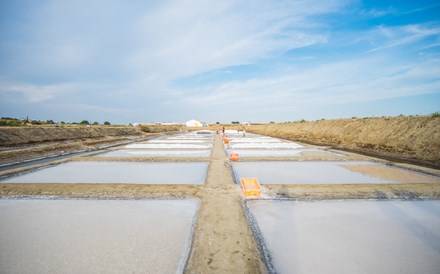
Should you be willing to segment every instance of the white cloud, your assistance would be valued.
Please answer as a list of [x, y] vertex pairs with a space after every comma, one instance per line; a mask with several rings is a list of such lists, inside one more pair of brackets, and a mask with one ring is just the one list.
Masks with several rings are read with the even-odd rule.
[[[342, 18], [352, 19], [358, 14], [360, 3], [356, 0], [333, 0], [325, 1], [311, 0], [249, 1], [245, 0], [215, 1], [194, 0], [188, 1], [132, 1], [129, 6], [125, 1], [44, 1], [38, 9], [33, 9], [23, 23], [26, 27], [15, 32], [20, 39], [6, 41], [3, 45], [11, 45], [3, 55], [6, 59], [0, 71], [0, 77], [8, 80], [0, 83], [0, 97], [9, 99], [17, 95], [36, 105], [43, 102], [69, 106], [82, 112], [97, 115], [101, 112], [109, 115], [114, 111], [119, 117], [128, 108], [131, 116], [152, 115], [159, 117], [180, 117], [179, 111], [191, 112], [202, 108], [206, 113], [216, 107], [227, 108], [235, 112], [257, 107], [267, 112], [339, 102], [351, 102], [434, 92], [439, 90], [438, 54], [432, 48], [437, 46], [440, 39], [440, 28], [434, 23], [424, 23], [391, 27], [383, 26], [362, 31], [339, 24], [333, 25], [326, 15], [343, 14]], [[207, 76], [201, 81], [190, 84], [194, 89], [178, 88], [179, 79], [199, 75], [219, 70], [230, 71], [228, 77]], [[269, 63], [265, 78], [253, 75], [251, 70], [242, 77], [234, 75], [237, 70], [228, 67], [246, 64], [256, 64], [263, 68], [265, 63]], [[289, 55], [289, 59], [279, 61], [285, 52], [318, 44], [324, 52], [316, 52], [312, 49]], [[399, 11], [391, 7], [383, 10], [371, 8], [364, 17], [379, 17]], [[398, 50], [414, 48], [426, 51], [409, 58]], [[223, 79], [221, 83], [208, 85], [210, 79]], [[386, 53], [392, 53], [394, 58], [388, 58]], [[305, 64], [309, 66], [299, 68], [297, 64]], [[172, 113], [176, 103], [180, 107]]]
[[48, 101], [53, 99], [59, 96], [65, 96], [73, 92], [78, 89], [78, 85], [73, 83], [50, 84], [48, 85], [39, 85], [24, 83], [14, 83], [0, 82], [0, 94], [10, 94], [15, 97], [15, 95], [19, 95], [23, 97], [24, 101], [32, 103], [38, 103]]
[[312, 29], [308, 29], [309, 21], [309, 16], [334, 12], [341, 4], [337, 1], [327, 1], [323, 3], [316, 1], [280, 1], [276, 2], [254, 1], [216, 1], [212, 2], [200, 1], [171, 1], [147, 12], [136, 25], [134, 32], [139, 35], [136, 44], [137, 51], [126, 59], [126, 67], [135, 73], [146, 74], [158, 73], [162, 78], [171, 79], [200, 73], [211, 70], [229, 66], [251, 63], [288, 50], [326, 42], [326, 37], [321, 34], [314, 33]]
[[434, 37], [440, 40], [440, 27], [436, 26], [432, 27], [420, 24], [415, 24], [413, 25], [406, 25], [402, 26], [390, 27], [381, 26], [374, 30], [370, 34], [370, 39], [374, 41], [372, 42], [380, 45], [367, 51], [367, 53], [370, 53], [394, 47], [401, 46], [417, 42], [429, 37]]
[[231, 108], [227, 106], [243, 107], [251, 106], [257, 109], [265, 109], [269, 106], [279, 110], [293, 108], [300, 106], [316, 107], [338, 103], [351, 103], [439, 92], [440, 88], [440, 62], [430, 62], [389, 65], [390, 60], [383, 57], [376, 57], [325, 64], [318, 67], [306, 70], [295, 70], [286, 75], [265, 79], [254, 79], [211, 86], [201, 89], [189, 96], [182, 98], [181, 102], [192, 107], [202, 106]]

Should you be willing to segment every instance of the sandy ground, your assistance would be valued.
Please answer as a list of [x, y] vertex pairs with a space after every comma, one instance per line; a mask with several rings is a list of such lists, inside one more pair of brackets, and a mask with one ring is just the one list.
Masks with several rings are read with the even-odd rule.
[[[0, 197], [4, 197], [99, 198], [135, 199], [148, 198], [187, 198], [194, 197], [201, 200], [200, 209], [195, 228], [193, 245], [186, 271], [186, 273], [267, 273], [267, 269], [261, 257], [255, 240], [246, 218], [243, 198], [240, 187], [235, 184], [225, 151], [219, 137], [215, 136], [212, 157], [197, 160], [210, 161], [208, 173], [205, 185], [198, 186], [190, 185], [159, 185], [103, 184], [0, 184]], [[401, 178], [402, 184], [384, 185], [271, 185], [263, 186], [263, 195], [260, 199], [279, 199], [290, 198], [303, 200], [316, 199], [440, 199], [440, 183], [413, 184], [414, 178]], [[316, 160], [374, 160], [378, 162], [386, 162], [373, 158], [344, 152], [345, 156], [341, 156], [318, 153], [308, 154], [296, 157], [271, 157], [270, 160], [284, 160], [288, 159], [297, 161]], [[176, 158], [139, 157], [127, 158], [94, 158], [92, 153], [85, 157], [78, 157], [69, 160], [104, 161], [195, 161], [195, 158], [185, 158], [177, 160]], [[392, 165], [425, 173], [440, 176], [440, 171], [433, 169], [404, 164], [391, 163]], [[392, 174], [388, 174], [381, 169], [367, 170], [363, 167], [357, 167], [359, 172], [384, 178], [388, 176], [400, 176], [398, 171]], [[16, 172], [24, 172], [37, 167], [41, 167], [67, 161], [63, 160], [53, 163], [23, 168], [16, 170], [0, 172], [0, 177]], [[257, 158], [249, 158], [245, 161], [262, 160]]]
[[165, 134], [156, 132], [146, 133], [141, 133], [139, 130], [131, 128], [93, 127], [89, 128], [83, 127], [60, 128], [42, 127], [25, 127], [21, 128], [0, 128], [0, 165], [9, 163], [55, 156], [84, 151], [91, 151], [112, 146], [126, 144], [136, 141], [147, 140]]
[[246, 127], [246, 131], [294, 141], [300, 141], [314, 144], [331, 146], [339, 149], [343, 149], [392, 160], [440, 168], [440, 117], [419, 117], [381, 117], [360, 119], [354, 117], [350, 119], [321, 120], [319, 121], [253, 125]]
[[202, 192], [200, 196], [202, 201], [196, 226], [193, 248], [186, 273], [263, 273], [267, 272], [264, 264], [260, 258], [256, 243], [252, 236], [252, 233], [247, 223], [243, 209], [243, 201], [240, 188], [234, 182], [219, 136], [216, 136], [207, 179], [205, 186], [201, 190]]
[[6, 146], [0, 147], [0, 164], [2, 164], [38, 158], [48, 157], [81, 151], [86, 151], [95, 150], [103, 146], [123, 144], [137, 140], [141, 138], [140, 136], [112, 136], [107, 137], [102, 137], [90, 139], [63, 141], [48, 142], [37, 144], [28, 144], [17, 146]]

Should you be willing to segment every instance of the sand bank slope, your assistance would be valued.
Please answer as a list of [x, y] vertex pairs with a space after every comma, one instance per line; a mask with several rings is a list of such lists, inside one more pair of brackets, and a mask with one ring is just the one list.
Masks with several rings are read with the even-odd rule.
[[312, 122], [302, 122], [258, 125], [254, 125], [247, 127], [248, 131], [287, 139], [323, 145], [329, 145], [338, 148], [353, 150], [359, 152], [374, 154], [374, 155], [395, 158], [432, 166], [440, 167], [440, 117], [394, 117], [392, 118], [341, 119], [333, 120], [324, 120]]

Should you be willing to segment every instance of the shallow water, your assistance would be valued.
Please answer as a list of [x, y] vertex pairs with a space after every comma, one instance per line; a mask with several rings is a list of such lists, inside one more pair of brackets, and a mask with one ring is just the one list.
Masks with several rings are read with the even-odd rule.
[[135, 149], [208, 149], [212, 148], [212, 144], [208, 143], [204, 144], [171, 144], [151, 143], [139, 143], [135, 144], [131, 144], [124, 147], [126, 148]]
[[228, 149], [228, 153], [238, 153], [240, 157], [274, 157], [281, 156], [279, 157], [288, 156], [299, 156], [303, 154], [305, 152], [317, 152], [332, 155], [341, 155], [343, 154], [334, 153], [329, 151], [317, 149], [277, 149], [279, 150], [271, 149]]
[[198, 208], [198, 200], [47, 200], [0, 200], [0, 264], [2, 273], [166, 273], [182, 273], [188, 255], [192, 230]]
[[[359, 161], [360, 162], [349, 161], [345, 162], [317, 161], [265, 161], [263, 162], [237, 162], [231, 163], [232, 167], [237, 178], [250, 178], [254, 177], [258, 179], [261, 184], [386, 184], [399, 183], [399, 181], [391, 179], [398, 176], [393, 176], [393, 172], [401, 177], [402, 172], [408, 176], [417, 176], [422, 180], [418, 183], [428, 182], [432, 181], [432, 176], [427, 176], [419, 174], [414, 174], [413, 172], [392, 168], [378, 163]], [[390, 174], [389, 179], [384, 179], [373, 174], [369, 175], [367, 173], [355, 172], [348, 169], [349, 166], [379, 166], [387, 169]]]
[[208, 163], [161, 163], [121, 162], [97, 162], [91, 161], [89, 162], [70, 162], [32, 172], [17, 176], [1, 181], [1, 183], [71, 183], [134, 184], [204, 184], [205, 179], [208, 167]]
[[233, 149], [250, 149], [254, 148], [265, 149], [293, 149], [302, 148], [303, 146], [299, 144], [291, 142], [273, 142], [275, 143], [269, 142], [271, 143], [268, 142], [264, 143], [233, 143], [228, 146], [228, 148]]
[[127, 150], [117, 150], [99, 154], [93, 157], [209, 157], [211, 154], [211, 150], [144, 150], [140, 150], [131, 149]]
[[231, 143], [280, 143], [284, 142], [280, 140], [275, 138], [264, 138], [260, 137], [254, 138], [249, 138], [245, 137], [243, 138], [230, 138]]
[[151, 140], [147, 143], [162, 143], [181, 144], [208, 144], [212, 141], [210, 140], [191, 140], [173, 139], [172, 140], [166, 139], [159, 139], [155, 140]]
[[440, 265], [440, 201], [314, 201], [310, 202], [300, 201], [253, 201], [248, 204], [250, 211], [255, 218], [271, 256], [274, 267], [280, 273], [439, 273]]

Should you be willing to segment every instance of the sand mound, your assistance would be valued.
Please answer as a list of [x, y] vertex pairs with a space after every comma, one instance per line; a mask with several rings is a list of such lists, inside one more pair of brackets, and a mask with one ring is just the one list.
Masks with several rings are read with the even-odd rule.
[[247, 131], [292, 140], [322, 145], [327, 145], [342, 149], [346, 149], [358, 152], [407, 161], [436, 167], [440, 167], [440, 117], [394, 117], [392, 118], [341, 119], [335, 120], [324, 120], [313, 122], [303, 122], [275, 124], [254, 125], [247, 127]]

